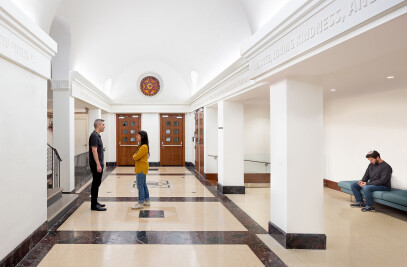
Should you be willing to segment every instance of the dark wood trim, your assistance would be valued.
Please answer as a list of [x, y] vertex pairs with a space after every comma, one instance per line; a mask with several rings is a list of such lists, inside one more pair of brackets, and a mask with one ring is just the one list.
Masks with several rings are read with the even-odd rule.
[[22, 242], [2, 260], [0, 262], [0, 267], [12, 266], [16, 266], [34, 247], [47, 233], [48, 229], [48, 222], [44, 222], [44, 223]]
[[106, 162], [106, 167], [116, 167], [116, 162]]
[[205, 177], [207, 180], [218, 181], [218, 174], [216, 173], [205, 173]]
[[291, 233], [287, 233], [271, 222], [269, 222], [269, 234], [286, 249], [303, 249], [322, 250], [326, 250], [326, 234], [311, 234]]
[[[270, 174], [268, 173], [245, 173], [244, 176], [244, 183], [270, 183]], [[205, 176], [204, 176], [207, 180], [218, 181], [218, 174], [216, 173], [205, 173]]]
[[324, 187], [329, 187], [327, 188], [333, 189], [339, 191], [341, 191], [341, 189], [338, 185], [338, 182], [335, 182], [330, 180], [324, 179], [323, 182]]
[[245, 186], [224, 186], [218, 183], [217, 184], [217, 189], [220, 193], [225, 194], [245, 194]]
[[270, 173], [245, 173], [244, 176], [244, 183], [270, 183]]

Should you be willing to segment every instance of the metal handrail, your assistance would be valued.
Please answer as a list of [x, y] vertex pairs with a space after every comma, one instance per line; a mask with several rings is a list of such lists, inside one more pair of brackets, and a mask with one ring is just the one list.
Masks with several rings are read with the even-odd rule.
[[[259, 161], [249, 160], [243, 160], [247, 162], [252, 162], [265, 164], [265, 166], [267, 166], [271, 164], [270, 162]], [[216, 155], [207, 155], [210, 157], [214, 157], [216, 159], [219, 157]]]
[[265, 166], [271, 165], [270, 164], [270, 162], [257, 161], [249, 160], [243, 160], [249, 162], [261, 163], [265, 164]]
[[58, 151], [53, 147], [47, 143], [47, 144], [55, 153], [59, 161], [62, 161], [61, 157], [59, 155]]
[[53, 147], [47, 143], [48, 149], [51, 149], [47, 151], [48, 157], [48, 165], [47, 170], [51, 171], [50, 175], [52, 176], [50, 177], [47, 175], [47, 180], [48, 182], [48, 178], [51, 178], [51, 183], [47, 182], [48, 187], [50, 186], [54, 188], [60, 187], [60, 163], [62, 160], [57, 150]]

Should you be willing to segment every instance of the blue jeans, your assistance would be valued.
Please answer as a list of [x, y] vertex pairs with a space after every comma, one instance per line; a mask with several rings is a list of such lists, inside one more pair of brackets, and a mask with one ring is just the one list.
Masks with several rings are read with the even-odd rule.
[[145, 200], [149, 201], [149, 192], [146, 181], [146, 175], [143, 172], [136, 174], [138, 193], [138, 203], [143, 204]]
[[366, 185], [363, 187], [359, 186], [357, 182], [351, 184], [351, 188], [357, 202], [363, 202], [363, 198], [361, 192], [362, 189], [366, 200], [366, 206], [373, 206], [373, 192], [376, 191], [390, 191], [390, 188], [387, 187], [383, 185]]

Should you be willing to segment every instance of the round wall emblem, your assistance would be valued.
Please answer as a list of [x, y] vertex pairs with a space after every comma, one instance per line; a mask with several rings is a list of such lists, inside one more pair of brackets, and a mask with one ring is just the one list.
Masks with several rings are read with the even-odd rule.
[[140, 89], [142, 93], [146, 96], [153, 96], [157, 95], [160, 90], [160, 83], [159, 79], [153, 76], [147, 76], [143, 78], [142, 77], [140, 84]]

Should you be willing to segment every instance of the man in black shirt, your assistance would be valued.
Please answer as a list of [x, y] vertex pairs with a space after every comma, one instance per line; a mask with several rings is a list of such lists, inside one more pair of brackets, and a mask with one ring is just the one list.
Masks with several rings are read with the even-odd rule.
[[[362, 210], [363, 212], [368, 211], [372, 211], [376, 209], [373, 205], [373, 191], [391, 191], [391, 181], [392, 170], [391, 166], [381, 159], [378, 152], [373, 150], [369, 152], [366, 156], [370, 163], [361, 181], [353, 183], [351, 187], [356, 200], [356, 204], [351, 204], [351, 207], [363, 207]], [[366, 201], [366, 205], [363, 201], [361, 190], [363, 191]]]
[[94, 127], [95, 129], [92, 133], [89, 138], [89, 163], [93, 178], [91, 189], [91, 210], [102, 211], [106, 211], [105, 205], [97, 202], [99, 187], [100, 186], [103, 173], [104, 165], [104, 160], [103, 143], [101, 138], [100, 133], [104, 131], [105, 127], [104, 120], [100, 119], [96, 119], [94, 123]]

